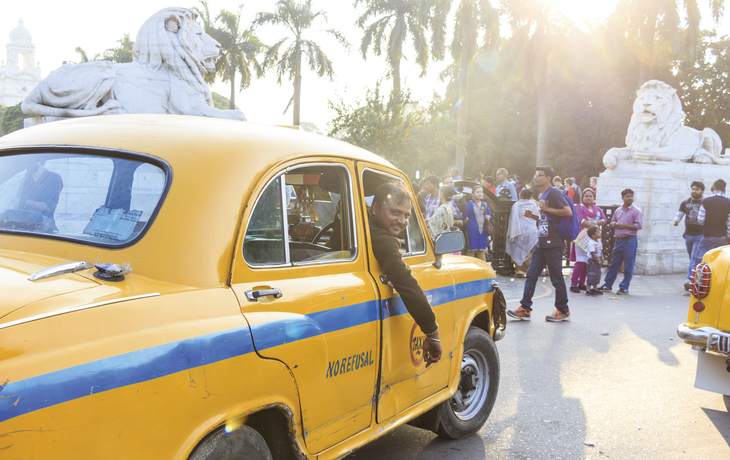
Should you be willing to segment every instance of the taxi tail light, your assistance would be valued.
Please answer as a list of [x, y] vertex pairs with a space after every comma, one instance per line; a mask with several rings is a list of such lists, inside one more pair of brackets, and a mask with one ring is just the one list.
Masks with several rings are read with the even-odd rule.
[[696, 299], [701, 299], [708, 296], [711, 285], [712, 272], [710, 266], [703, 262], [695, 267], [691, 280], [690, 292]]

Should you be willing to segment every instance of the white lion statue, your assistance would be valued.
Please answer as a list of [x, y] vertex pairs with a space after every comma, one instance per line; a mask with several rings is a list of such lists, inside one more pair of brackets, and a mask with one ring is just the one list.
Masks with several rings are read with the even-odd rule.
[[245, 120], [244, 114], [239, 110], [220, 110], [213, 107], [211, 92], [202, 75], [215, 70], [214, 60], [219, 54], [220, 44], [210, 37], [196, 22], [197, 14], [186, 8], [165, 8], [149, 18], [140, 29], [134, 45], [133, 62], [118, 64], [102, 61], [89, 62], [76, 65], [67, 64], [54, 71], [37, 86], [22, 103], [21, 107], [24, 114], [57, 117], [80, 117], [106, 114], [143, 113], [179, 114]]
[[730, 161], [722, 156], [722, 143], [720, 137], [714, 130], [707, 128], [701, 131], [683, 125], [683, 110], [675, 89], [662, 81], [653, 80], [645, 82], [637, 92], [637, 97], [633, 105], [633, 111], [626, 138], [626, 148], [612, 148], [604, 155], [603, 162], [605, 167], [610, 170], [615, 168], [619, 160], [652, 161], [667, 161], [690, 162], [706, 164], [730, 164]]

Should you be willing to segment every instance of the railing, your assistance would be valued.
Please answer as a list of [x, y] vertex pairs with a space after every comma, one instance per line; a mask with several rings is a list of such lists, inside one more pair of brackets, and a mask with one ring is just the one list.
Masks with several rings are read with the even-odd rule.
[[[486, 189], [484, 199], [490, 207], [492, 215], [492, 223], [494, 230], [486, 256], [487, 260], [498, 274], [508, 276], [514, 274], [514, 264], [506, 251], [506, 245], [511, 209], [514, 202], [510, 198], [507, 190], [503, 188], [502, 192], [507, 192], [498, 197]], [[609, 225], [618, 206], [600, 206], [607, 218], [606, 224], [601, 227], [604, 262], [605, 266], [610, 264], [614, 242], [614, 229]], [[571, 267], [570, 257], [571, 242], [566, 242], [564, 254], [565, 267]], [[471, 199], [471, 195], [467, 193], [467, 200]], [[466, 184], [466, 180], [461, 183]]]

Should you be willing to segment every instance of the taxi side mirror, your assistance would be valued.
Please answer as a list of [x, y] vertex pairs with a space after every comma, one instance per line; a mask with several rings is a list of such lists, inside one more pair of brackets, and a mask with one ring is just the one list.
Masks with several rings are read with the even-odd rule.
[[436, 256], [436, 260], [433, 265], [437, 268], [441, 268], [441, 255], [448, 254], [460, 251], [463, 249], [465, 241], [463, 233], [456, 231], [458, 232], [450, 232], [439, 234], [434, 241], [434, 245]]

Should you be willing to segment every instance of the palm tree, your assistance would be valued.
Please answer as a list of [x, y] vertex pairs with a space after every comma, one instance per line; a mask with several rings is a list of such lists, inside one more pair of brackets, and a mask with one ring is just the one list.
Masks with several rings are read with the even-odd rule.
[[[401, 90], [401, 84], [400, 63], [403, 58], [403, 46], [409, 34], [413, 40], [413, 45], [416, 52], [416, 62], [422, 70], [421, 77], [425, 74], [429, 57], [428, 42], [425, 32], [429, 22], [429, 9], [430, 4], [421, 0], [354, 0], [354, 7], [365, 3], [366, 9], [358, 19], [356, 23], [364, 32], [360, 48], [362, 56], [366, 60], [367, 53], [371, 46], [375, 55], [380, 56], [383, 52], [387, 53], [387, 60], [390, 67], [393, 80], [393, 95], [399, 97]], [[375, 19], [371, 24], [365, 25], [371, 19]]]
[[[486, 31], [483, 42], [484, 47], [493, 46], [499, 38], [499, 11], [487, 0], [458, 0], [454, 18], [453, 38], [450, 46], [451, 56], [455, 63], [459, 65], [458, 77], [459, 81], [459, 92], [457, 114], [457, 138], [465, 139], [466, 133], [469, 69], [476, 53], [480, 32]], [[430, 18], [432, 34], [432, 53], [435, 59], [443, 59], [444, 53], [446, 20], [452, 5], [452, 0], [437, 0], [432, 6], [433, 14]], [[464, 171], [464, 144], [456, 147], [455, 158], [455, 165], [460, 171]]]
[[[267, 24], [284, 26], [289, 31], [289, 35], [283, 38], [269, 48], [266, 54], [264, 64], [266, 68], [272, 67], [276, 69], [279, 85], [285, 75], [293, 79], [294, 93], [289, 105], [293, 104], [293, 125], [300, 125], [300, 108], [302, 73], [302, 65], [305, 55], [310, 69], [315, 72], [319, 77], [326, 76], [332, 81], [334, 76], [334, 71], [331, 61], [317, 43], [310, 39], [305, 38], [305, 34], [312, 28], [315, 19], [321, 17], [326, 23], [326, 13], [322, 10], [314, 12], [311, 5], [312, 1], [297, 2], [293, 0], [279, 0], [275, 6], [275, 12], [264, 12], [258, 13], [254, 22], [254, 27]], [[349, 50], [349, 44], [341, 33], [333, 29], [322, 31], [337, 39], [344, 48]], [[289, 43], [288, 47], [283, 49]]]
[[204, 28], [209, 35], [220, 43], [221, 51], [216, 61], [215, 75], [208, 75], [206, 81], [212, 83], [216, 75], [222, 77], [222, 82], [230, 82], [231, 87], [230, 98], [230, 109], [235, 109], [235, 83], [236, 73], [241, 74], [240, 90], [248, 87], [254, 74], [259, 77], [263, 76], [263, 66], [258, 62], [257, 57], [266, 47], [256, 36], [252, 28], [242, 29], [241, 20], [243, 5], [240, 5], [238, 15], [223, 9], [212, 22], [206, 0], [200, 0], [202, 9], [194, 8], [203, 21]]
[[512, 30], [512, 36], [502, 53], [505, 58], [505, 67], [510, 67], [522, 74], [518, 79], [525, 78], [535, 86], [537, 91], [537, 130], [536, 165], [546, 165], [548, 141], [549, 95], [549, 69], [565, 67], [565, 63], [571, 60], [566, 55], [569, 49], [567, 36], [576, 30], [568, 19], [553, 11], [554, 6], [550, 0], [503, 0]]
[[241, 23], [241, 16], [243, 5], [241, 5], [237, 15], [224, 9], [218, 14], [216, 21], [221, 24], [218, 29], [217, 38], [221, 45], [221, 52], [216, 62], [216, 74], [221, 76], [223, 82], [231, 82], [230, 110], [235, 108], [235, 81], [236, 73], [241, 74], [240, 90], [249, 87], [254, 71], [258, 77], [263, 76], [264, 69], [257, 59], [257, 55], [266, 48], [256, 36], [252, 27], [242, 30]]
[[[619, 0], [608, 24], [613, 36], [625, 40], [635, 51], [640, 64], [639, 86], [652, 78], [652, 68], [658, 63], [667, 63], [683, 50], [693, 57], [700, 45], [700, 28], [701, 16], [697, 0], [683, 0], [687, 25], [684, 34], [682, 34], [679, 6], [677, 0]], [[725, 0], [709, 0], [714, 24], [718, 24], [724, 12]]]

